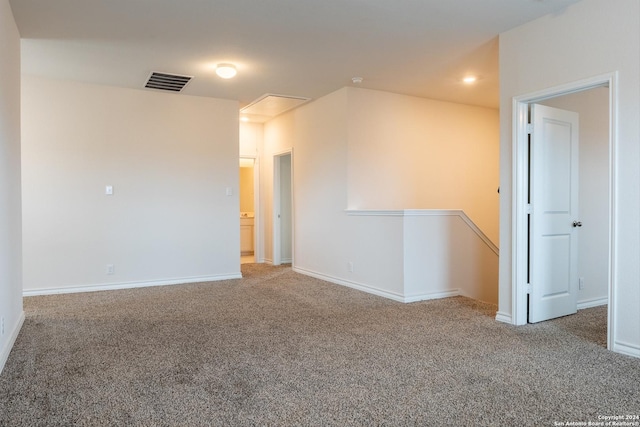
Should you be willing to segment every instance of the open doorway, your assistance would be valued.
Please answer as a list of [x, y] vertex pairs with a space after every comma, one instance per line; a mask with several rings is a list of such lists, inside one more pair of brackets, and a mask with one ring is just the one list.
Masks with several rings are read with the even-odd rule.
[[273, 265], [293, 263], [293, 172], [292, 151], [287, 151], [274, 156], [274, 168], [273, 227]]
[[[615, 266], [612, 246], [614, 215], [615, 176], [616, 164], [614, 153], [615, 145], [615, 90], [616, 76], [612, 74], [514, 98], [514, 168], [515, 176], [513, 200], [514, 229], [513, 286], [512, 290], [514, 323], [521, 325], [529, 321], [530, 303], [535, 304], [540, 301], [532, 298], [534, 284], [530, 277], [531, 256], [536, 253], [530, 250], [530, 225], [536, 210], [532, 205], [529, 167], [536, 168], [531, 164], [529, 139], [531, 128], [528, 123], [533, 104], [539, 104], [580, 112], [580, 144], [579, 181], [580, 217], [573, 220], [573, 224], [579, 224], [577, 283], [573, 284], [578, 291], [577, 310], [607, 305], [607, 347], [612, 348], [612, 336], [615, 307], [615, 276], [613, 270]], [[554, 299], [551, 293], [549, 300]]]
[[608, 304], [608, 257], [609, 189], [609, 91], [608, 87], [603, 86], [542, 101], [540, 104], [548, 106], [577, 112], [580, 118], [579, 133], [579, 183], [578, 187], [579, 199], [579, 219], [582, 225], [579, 229], [578, 260], [578, 275], [579, 291], [577, 308], [581, 309]]
[[257, 237], [258, 219], [256, 214], [259, 210], [258, 205], [259, 201], [258, 194], [258, 177], [259, 177], [257, 160], [252, 157], [240, 157], [239, 185], [240, 213], [240, 235], [241, 263], [256, 263], [258, 252]]

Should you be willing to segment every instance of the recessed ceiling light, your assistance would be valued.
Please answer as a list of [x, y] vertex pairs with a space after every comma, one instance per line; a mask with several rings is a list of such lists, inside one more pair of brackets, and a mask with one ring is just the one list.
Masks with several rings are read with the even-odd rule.
[[244, 116], [243, 116], [239, 119], [243, 122], [248, 122], [251, 120], [248, 117]]
[[477, 81], [477, 77], [475, 76], [468, 76], [463, 78], [463, 82], [467, 84], [471, 84], [476, 82]]
[[220, 77], [225, 79], [229, 79], [235, 77], [237, 73], [237, 71], [235, 65], [226, 63], [222, 63], [224, 64], [218, 64], [216, 68], [216, 74]]

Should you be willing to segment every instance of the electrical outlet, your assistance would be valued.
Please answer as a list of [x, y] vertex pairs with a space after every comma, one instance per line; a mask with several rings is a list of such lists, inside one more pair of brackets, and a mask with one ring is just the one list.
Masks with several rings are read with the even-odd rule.
[[581, 277], [579, 279], [579, 290], [583, 290], [584, 288], [584, 279], [585, 278]]
[[5, 331], [5, 320], [3, 316], [0, 321], [0, 335], [4, 335]]
[[107, 275], [111, 275], [115, 274], [115, 266], [112, 264], [108, 264], [106, 267], [106, 273]]
[[348, 271], [350, 272], [354, 272], [354, 265], [352, 261], [349, 261], [348, 264]]

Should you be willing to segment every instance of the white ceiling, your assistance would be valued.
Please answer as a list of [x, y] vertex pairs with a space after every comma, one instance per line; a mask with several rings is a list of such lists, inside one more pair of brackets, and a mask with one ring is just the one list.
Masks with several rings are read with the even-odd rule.
[[[151, 70], [195, 76], [184, 90], [185, 94], [238, 100], [241, 107], [267, 93], [317, 98], [352, 83], [352, 76], [364, 77], [362, 87], [449, 101], [492, 107], [498, 107], [498, 34], [548, 13], [560, 13], [575, 0], [10, 0], [22, 39], [22, 69], [24, 73], [102, 84], [142, 89]], [[239, 73], [234, 80], [221, 80], [212, 70], [220, 62], [236, 63]], [[462, 84], [460, 80], [467, 73], [477, 74], [480, 79], [473, 87]]]

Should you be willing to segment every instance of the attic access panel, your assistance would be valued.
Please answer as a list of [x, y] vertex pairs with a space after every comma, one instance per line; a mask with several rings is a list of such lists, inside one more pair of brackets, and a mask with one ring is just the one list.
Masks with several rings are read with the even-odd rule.
[[296, 96], [280, 95], [267, 93], [254, 101], [240, 110], [241, 114], [248, 117], [257, 122], [264, 122], [285, 112], [295, 108], [309, 101], [311, 98]]

